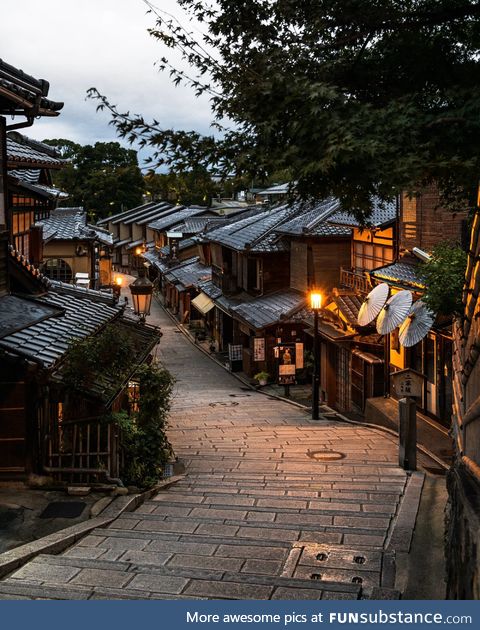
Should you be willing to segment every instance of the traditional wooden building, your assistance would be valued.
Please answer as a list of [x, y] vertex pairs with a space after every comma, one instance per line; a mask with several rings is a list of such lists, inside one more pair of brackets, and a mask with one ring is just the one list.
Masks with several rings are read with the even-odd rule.
[[[120, 464], [119, 439], [120, 433], [114, 423], [102, 420], [108, 411], [121, 409], [128, 398], [129, 379], [159, 340], [159, 331], [154, 327], [138, 324], [125, 316], [123, 309], [116, 305], [111, 295], [50, 280], [12, 244], [8, 246], [8, 238], [13, 239], [12, 220], [14, 214], [8, 202], [10, 181], [7, 177], [7, 130], [31, 125], [37, 116], [57, 116], [63, 104], [48, 100], [49, 82], [35, 79], [0, 60], [0, 476], [23, 478], [30, 473], [47, 473], [67, 481], [109, 481], [115, 483]], [[99, 335], [109, 326], [116, 338], [125, 334], [131, 339], [131, 361], [124, 380], [109, 379], [100, 366], [87, 388], [67, 388], [65, 380], [65, 361], [71, 342]], [[22, 117], [25, 121], [6, 125], [6, 116]]]
[[34, 226], [39, 220], [47, 219], [60, 202], [67, 198], [68, 194], [54, 187], [52, 183], [51, 170], [62, 168], [66, 162], [60, 158], [54, 148], [40, 142], [31, 139], [17, 132], [10, 132], [7, 136], [7, 163], [9, 183], [8, 206], [8, 211], [11, 216], [10, 226], [10, 238], [16, 249], [33, 261], [40, 263], [39, 255], [40, 239]]
[[88, 223], [86, 213], [83, 208], [60, 207], [51, 212], [49, 217], [35, 224], [41, 229], [43, 245], [41, 270], [49, 278], [68, 283], [76, 283], [90, 288], [109, 287], [113, 283], [112, 272], [112, 259], [113, 237], [108, 231], [100, 227]]
[[154, 230], [148, 225], [157, 219], [173, 215], [183, 207], [173, 205], [167, 202], [149, 202], [98, 221], [97, 225], [113, 234], [114, 243], [113, 250], [113, 265], [116, 270], [128, 273], [143, 264], [141, 255], [146, 249], [154, 246], [155, 238]]

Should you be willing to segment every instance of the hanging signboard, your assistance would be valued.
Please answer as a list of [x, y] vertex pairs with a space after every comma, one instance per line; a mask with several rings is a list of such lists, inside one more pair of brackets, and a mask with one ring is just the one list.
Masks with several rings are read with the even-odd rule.
[[275, 355], [278, 359], [278, 384], [283, 385], [288, 385], [295, 384], [296, 380], [295, 378], [296, 368], [296, 344], [284, 344], [276, 347], [275, 350]]
[[254, 355], [253, 359], [257, 362], [265, 361], [265, 338], [261, 337], [254, 337]]

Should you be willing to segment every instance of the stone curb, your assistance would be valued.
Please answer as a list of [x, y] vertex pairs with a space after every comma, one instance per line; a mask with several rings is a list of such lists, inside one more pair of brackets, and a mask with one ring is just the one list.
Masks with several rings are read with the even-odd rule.
[[387, 550], [393, 550], [397, 553], [405, 552], [409, 554], [414, 531], [425, 479], [425, 473], [413, 472], [408, 480], [403, 499], [400, 504], [398, 513], [392, 528], [390, 538], [386, 547]]
[[[225, 366], [202, 347], [195, 343], [193, 338], [188, 331], [167, 309], [156, 297], [157, 303], [170, 318], [184, 335], [196, 348], [237, 379], [252, 390], [274, 399], [279, 400], [306, 411], [310, 411], [310, 408], [302, 404], [281, 396], [254, 387], [245, 379], [233, 372], [229, 372]], [[364, 427], [383, 432], [398, 438], [399, 433], [391, 429], [370, 423], [356, 421], [347, 418], [332, 408], [330, 413], [335, 414], [335, 420], [351, 424], [357, 426]], [[445, 470], [449, 470], [450, 466], [443, 461], [426, 447], [417, 443], [417, 449], [431, 459]]]
[[51, 534], [32, 542], [20, 546], [0, 554], [0, 579], [40, 554], [58, 554], [73, 544], [91, 531], [97, 528], [104, 528], [123, 513], [135, 510], [139, 505], [148, 500], [158, 491], [166, 488], [185, 478], [185, 475], [178, 475], [167, 479], [161, 482], [154, 487], [142, 493], [133, 495], [119, 496], [102, 511], [98, 516]]

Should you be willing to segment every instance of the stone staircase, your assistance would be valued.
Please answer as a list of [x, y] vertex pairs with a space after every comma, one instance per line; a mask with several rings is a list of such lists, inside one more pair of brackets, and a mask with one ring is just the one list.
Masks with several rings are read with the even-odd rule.
[[132, 512], [124, 513], [107, 528], [96, 530], [60, 555], [39, 556], [0, 582], [0, 598], [57, 599], [351, 599], [399, 597], [394, 588], [394, 555], [386, 550], [409, 479], [404, 472], [385, 463], [374, 475], [365, 471], [346, 481], [338, 474], [287, 473], [243, 472], [193, 472], [201, 460], [190, 454], [190, 474]]

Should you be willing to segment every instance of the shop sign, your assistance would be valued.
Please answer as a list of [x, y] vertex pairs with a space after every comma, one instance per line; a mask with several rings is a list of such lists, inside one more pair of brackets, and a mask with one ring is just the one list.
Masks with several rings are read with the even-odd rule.
[[254, 361], [258, 362], [265, 361], [265, 338], [261, 337], [254, 337]]

